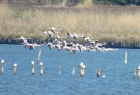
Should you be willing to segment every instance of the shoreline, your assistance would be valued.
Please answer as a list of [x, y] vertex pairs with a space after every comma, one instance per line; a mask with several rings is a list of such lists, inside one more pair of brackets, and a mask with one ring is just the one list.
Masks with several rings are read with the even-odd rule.
[[[110, 42], [106, 42], [106, 46], [104, 47], [109, 48], [123, 48], [136, 49], [140, 49], [140, 43], [138, 42], [129, 42], [131, 43], [125, 42], [112, 42], [108, 41]], [[10, 44], [17, 45], [21, 45], [22, 41], [20, 40], [8, 38], [0, 38], [0, 44]], [[46, 44], [50, 41], [48, 39], [44, 40], [36, 39], [29, 39], [27, 40], [29, 44], [30, 42], [31, 44], [35, 43], [41, 45], [42, 44]]]

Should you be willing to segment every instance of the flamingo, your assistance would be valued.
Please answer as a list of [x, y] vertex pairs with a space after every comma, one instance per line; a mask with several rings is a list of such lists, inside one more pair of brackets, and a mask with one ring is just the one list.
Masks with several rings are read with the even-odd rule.
[[72, 54], [72, 48], [70, 47], [62, 47], [65, 49], [68, 51], [69, 51], [70, 55]]
[[54, 46], [55, 48], [55, 45], [51, 43], [49, 43], [47, 44], [50, 49], [51, 50]]
[[55, 32], [56, 28], [54, 27], [50, 27], [52, 28], [47, 28], [50, 29], [54, 34], [56, 31]]
[[25, 38], [22, 36], [19, 38], [15, 38], [18, 39], [19, 39], [23, 41], [23, 43], [27, 43], [27, 39], [32, 39], [30, 38]]
[[63, 30], [61, 29], [57, 29], [54, 27], [48, 28], [50, 30], [54, 33], [60, 33], [55, 31], [57, 30]]
[[63, 38], [67, 38], [66, 37], [62, 37], [58, 35], [58, 36], [55, 37], [58, 39]]
[[48, 34], [46, 30], [44, 28], [43, 31], [41, 34], [46, 34], [44, 35]]
[[58, 50], [59, 52], [60, 50], [62, 46], [63, 45], [57, 44], [55, 46]]
[[29, 50], [33, 50], [34, 52], [35, 49], [34, 44], [24, 43], [25, 47], [25, 50], [28, 45]]

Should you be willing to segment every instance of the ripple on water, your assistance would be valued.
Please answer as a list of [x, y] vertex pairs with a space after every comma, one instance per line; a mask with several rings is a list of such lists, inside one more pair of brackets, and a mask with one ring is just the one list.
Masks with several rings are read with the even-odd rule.
[[[128, 64], [124, 66], [124, 52], [126, 49], [119, 49], [118, 51], [106, 52], [78, 52], [75, 54], [70, 55], [67, 51], [63, 50], [59, 52], [56, 49], [50, 50], [45, 46], [40, 47], [36, 47], [35, 51], [29, 51], [28, 49], [24, 49], [24, 47], [19, 45], [1, 45], [0, 58], [5, 60], [4, 67], [4, 74], [0, 75], [0, 89], [1, 95], [30, 95], [28, 94], [43, 95], [47, 94], [50, 95], [86, 95], [84, 94], [91, 95], [139, 95], [140, 91], [139, 89], [140, 87], [140, 79], [134, 79], [133, 73], [135, 68], [137, 68], [140, 64], [140, 54], [140, 50], [138, 49], [127, 49], [128, 54]], [[39, 73], [40, 68], [38, 63], [36, 62], [37, 58], [38, 52], [40, 48], [42, 49], [41, 60], [43, 62], [43, 66], [44, 72], [43, 76], [40, 76]], [[86, 66], [85, 71], [85, 75], [84, 77], [80, 77], [79, 72], [79, 66], [80, 62], [83, 62]], [[100, 68], [101, 72], [101, 76], [103, 75], [107, 76], [104, 78], [101, 77], [99, 78], [96, 77], [96, 67]], [[33, 76], [31, 73], [31, 61], [35, 61], [34, 68], [35, 66], [35, 73]], [[17, 63], [17, 71], [16, 75], [13, 75], [13, 63]], [[74, 67], [76, 68], [75, 73], [76, 74], [77, 78], [72, 77], [72, 71]], [[58, 69], [59, 65], [61, 68], [61, 76], [58, 76]]]

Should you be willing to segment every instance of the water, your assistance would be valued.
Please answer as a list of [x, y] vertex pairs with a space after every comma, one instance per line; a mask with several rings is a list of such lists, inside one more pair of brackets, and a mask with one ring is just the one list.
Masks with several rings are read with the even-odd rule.
[[[35, 51], [30, 51], [22, 46], [18, 45], [0, 45], [1, 50], [0, 51], [0, 60], [4, 59], [5, 60], [4, 67], [4, 72], [0, 77], [0, 95], [46, 95], [101, 95], [139, 95], [140, 91], [139, 89], [140, 87], [140, 79], [134, 79], [134, 69], [138, 67], [140, 64], [140, 51], [139, 49], [119, 49], [118, 51], [102, 52], [78, 52], [75, 54], [70, 55], [68, 51], [64, 50], [58, 51], [58, 50], [54, 48], [50, 51], [47, 46], [35, 47]], [[39, 73], [40, 68], [38, 63], [36, 62], [37, 60], [38, 53], [39, 49], [42, 49], [41, 60], [43, 63], [44, 72], [43, 76], [40, 76], [40, 71]], [[85, 71], [85, 75], [84, 77], [80, 77], [79, 72], [79, 68], [80, 62], [83, 62], [86, 66]], [[100, 68], [101, 72], [101, 76], [105, 74], [105, 78], [99, 77], [101, 78], [96, 78], [96, 68]], [[33, 76], [31, 73], [31, 61], [35, 61], [35, 73]], [[126, 66], [124, 63], [124, 52], [127, 50], [128, 54], [128, 62]], [[15, 76], [13, 73], [13, 64], [17, 62], [17, 72]], [[74, 67], [76, 68], [75, 75], [79, 78], [73, 78], [72, 75], [72, 71]], [[58, 69], [59, 65], [61, 68], [61, 76], [58, 75]]]

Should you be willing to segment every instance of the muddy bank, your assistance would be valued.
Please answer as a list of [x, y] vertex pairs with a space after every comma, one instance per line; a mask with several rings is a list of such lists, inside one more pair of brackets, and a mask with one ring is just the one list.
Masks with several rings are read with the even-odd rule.
[[[130, 43], [126, 42], [106, 42], [106, 48], [125, 48], [136, 49], [140, 49], [140, 43], [136, 43], [134, 42]], [[0, 38], [0, 44], [10, 44], [21, 45], [22, 43], [22, 41], [17, 39], [5, 38]], [[41, 44], [39, 45], [44, 44], [48, 44], [46, 43], [50, 42], [47, 38], [46, 40], [34, 39], [28, 39], [28, 41], [27, 39], [28, 43], [32, 43]]]

